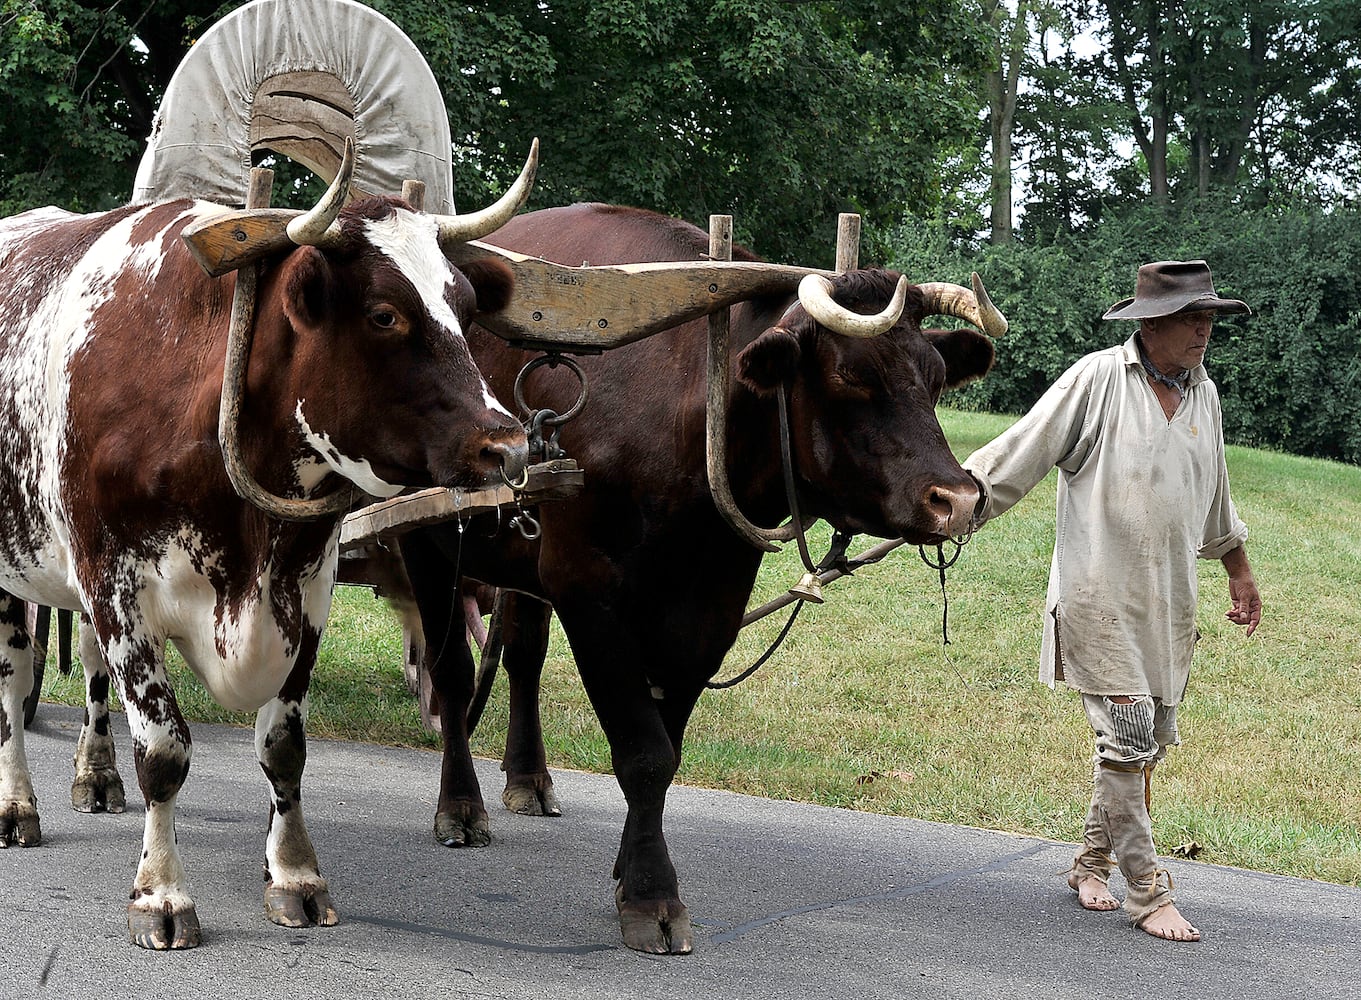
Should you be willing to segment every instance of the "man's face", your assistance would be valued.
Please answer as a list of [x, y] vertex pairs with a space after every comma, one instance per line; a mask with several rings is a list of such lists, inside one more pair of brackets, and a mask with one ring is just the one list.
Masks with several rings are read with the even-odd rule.
[[1211, 309], [1186, 312], [1150, 320], [1143, 331], [1142, 338], [1150, 359], [1163, 372], [1193, 368], [1202, 363], [1206, 352], [1216, 311]]

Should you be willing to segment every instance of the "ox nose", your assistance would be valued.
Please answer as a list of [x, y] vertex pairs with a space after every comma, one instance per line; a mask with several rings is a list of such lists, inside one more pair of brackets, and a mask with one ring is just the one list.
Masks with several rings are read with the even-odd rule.
[[519, 482], [523, 477], [528, 464], [528, 447], [525, 435], [521, 433], [513, 437], [505, 438], [489, 438], [482, 450], [481, 457], [487, 468], [499, 468], [505, 479], [510, 482]]
[[972, 528], [975, 510], [981, 496], [977, 485], [972, 482], [955, 486], [933, 485], [927, 488], [924, 498], [925, 505], [935, 517], [937, 533], [943, 536], [954, 537], [968, 534]]

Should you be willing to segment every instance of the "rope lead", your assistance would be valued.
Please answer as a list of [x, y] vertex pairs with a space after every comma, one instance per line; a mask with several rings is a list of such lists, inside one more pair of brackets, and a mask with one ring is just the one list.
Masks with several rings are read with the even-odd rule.
[[943, 645], [951, 645], [948, 635], [948, 594], [946, 588], [946, 570], [954, 565], [962, 552], [963, 543], [952, 537], [951, 542], [955, 547], [953, 554], [947, 559], [944, 555], [944, 543], [935, 546], [937, 555], [934, 561], [927, 553], [925, 545], [918, 546], [920, 556], [925, 563], [938, 571], [943, 602], [942, 615], [942, 631]]

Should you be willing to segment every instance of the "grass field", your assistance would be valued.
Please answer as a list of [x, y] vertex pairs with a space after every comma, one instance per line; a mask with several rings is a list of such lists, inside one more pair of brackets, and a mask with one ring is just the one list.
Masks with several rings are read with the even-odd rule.
[[[942, 599], [937, 575], [908, 547], [826, 589], [827, 604], [805, 607], [787, 643], [755, 677], [734, 689], [705, 694], [688, 729], [683, 783], [1076, 841], [1088, 798], [1090, 734], [1073, 691], [1053, 691], [1035, 681], [1044, 595], [1053, 538], [1053, 475], [1017, 506], [974, 538], [948, 576], [950, 646], [942, 645]], [[1252, 533], [1248, 545], [1265, 606], [1263, 625], [1250, 641], [1223, 619], [1229, 596], [1219, 563], [1201, 563], [1200, 643], [1180, 721], [1184, 743], [1157, 772], [1154, 806], [1155, 833], [1161, 853], [1199, 844], [1198, 860], [1356, 885], [1361, 882], [1361, 616], [1361, 468], [1232, 447], [1228, 459], [1237, 504]], [[313, 686], [312, 734], [434, 748], [439, 740], [420, 728], [418, 708], [402, 684], [400, 632], [390, 612], [365, 589], [340, 589]], [[582, 690], [560, 632], [555, 629], [542, 700], [550, 765], [608, 772], [609, 749]], [[941, 424], [961, 457], [1005, 428], [1009, 418], [941, 410]], [[766, 560], [752, 606], [778, 594], [799, 578], [797, 554], [790, 548]], [[506, 725], [503, 678], [475, 738], [475, 753], [499, 758]], [[784, 619], [775, 615], [745, 631], [722, 676], [734, 674], [763, 650]], [[215, 708], [178, 666], [181, 701], [192, 718], [249, 723]], [[44, 698], [79, 703], [80, 685], [49, 668]]]

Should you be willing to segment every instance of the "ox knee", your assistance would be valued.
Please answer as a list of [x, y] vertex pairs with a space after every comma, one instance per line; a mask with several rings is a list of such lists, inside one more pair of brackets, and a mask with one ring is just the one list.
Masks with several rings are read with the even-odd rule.
[[285, 810], [300, 797], [300, 785], [306, 762], [307, 750], [303, 717], [300, 708], [294, 707], [284, 712], [270, 712], [268, 706], [257, 715], [256, 749], [258, 762], [274, 790], [276, 807]]
[[622, 790], [631, 806], [659, 805], [664, 799], [666, 790], [673, 779], [678, 767], [678, 761], [668, 741], [666, 747], [653, 750], [640, 750], [623, 759], [616, 758], [614, 765], [616, 775]]
[[188, 744], [160, 743], [148, 747], [134, 743], [134, 760], [140, 788], [147, 804], [172, 801], [186, 780], [190, 762], [190, 748]]

